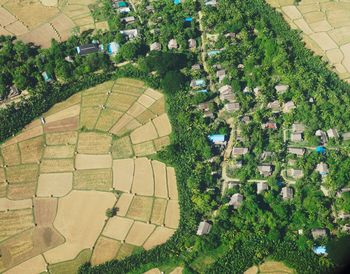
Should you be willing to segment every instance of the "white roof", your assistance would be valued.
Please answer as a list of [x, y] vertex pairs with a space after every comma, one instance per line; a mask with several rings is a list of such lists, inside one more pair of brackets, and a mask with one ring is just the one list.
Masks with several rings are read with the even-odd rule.
[[211, 224], [207, 223], [209, 222], [203, 221], [201, 222], [200, 223], [198, 227], [197, 233], [196, 234], [200, 236], [206, 234], [208, 234], [209, 233], [211, 228]]

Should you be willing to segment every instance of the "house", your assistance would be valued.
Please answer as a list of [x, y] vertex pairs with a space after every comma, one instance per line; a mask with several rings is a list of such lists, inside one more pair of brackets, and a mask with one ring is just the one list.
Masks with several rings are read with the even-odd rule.
[[197, 108], [201, 111], [207, 111], [211, 108], [209, 106], [210, 102], [208, 101], [209, 102], [204, 102], [197, 105]]
[[275, 100], [275, 101], [268, 103], [267, 108], [272, 109], [270, 110], [274, 113], [278, 113], [281, 112], [281, 108], [280, 103], [278, 100]]
[[292, 126], [292, 132], [295, 133], [303, 133], [305, 130], [305, 125], [301, 123], [294, 123]]
[[268, 184], [265, 182], [258, 182], [257, 185], [257, 194], [259, 194], [263, 192], [264, 191], [268, 190]]
[[254, 91], [255, 96], [259, 96], [260, 94], [261, 87], [260, 89], [260, 87], [256, 87], [253, 89], [253, 93]]
[[217, 4], [217, 0], [205, 0], [205, 5], [208, 6], [214, 6], [214, 8]]
[[240, 104], [235, 102], [232, 102], [225, 104], [225, 106], [224, 106], [226, 111], [230, 112], [239, 111], [240, 107]]
[[195, 39], [189, 39], [188, 42], [189, 49], [196, 49], [197, 44]]
[[151, 12], [149, 13], [154, 13], [154, 11], [155, 11], [153, 6], [151, 5], [147, 5], [146, 7], [146, 11]]
[[230, 201], [229, 200], [229, 205], [234, 207], [236, 209], [240, 207], [243, 201], [244, 196], [238, 193], [232, 195]]
[[161, 49], [161, 44], [159, 42], [155, 42], [150, 45], [150, 50], [153, 51], [160, 51]]
[[92, 44], [87, 44], [79, 46], [76, 49], [78, 54], [82, 56], [92, 53], [98, 52], [99, 50], [98, 44], [94, 43], [90, 43]]
[[288, 200], [293, 198], [293, 189], [289, 187], [283, 187], [280, 194], [281, 194], [283, 200]]
[[303, 148], [299, 148], [289, 147], [288, 150], [289, 153], [299, 156], [303, 156], [305, 153], [307, 151]]
[[262, 123], [262, 128], [265, 129], [271, 129], [276, 130], [277, 128], [277, 124], [273, 122], [268, 122], [263, 124]]
[[328, 138], [326, 134], [327, 133], [321, 130], [317, 130], [315, 133], [315, 136], [320, 137], [322, 143], [325, 144], [328, 142]]
[[344, 141], [346, 141], [350, 140], [350, 132], [344, 132], [346, 133], [342, 133], [341, 135]]
[[208, 57], [211, 57], [216, 55], [220, 53], [222, 51], [220, 50], [211, 50], [207, 52]]
[[223, 134], [213, 134], [208, 136], [209, 140], [215, 144], [216, 145], [226, 145], [226, 140], [225, 142], [226, 136]]
[[236, 34], [233, 32], [229, 32], [231, 33], [226, 33], [224, 36], [227, 38], [231, 38], [231, 39], [236, 37]]
[[334, 138], [336, 139], [340, 137], [339, 136], [338, 131], [334, 128], [327, 130], [327, 134], [329, 139]]
[[196, 94], [201, 93], [208, 93], [208, 90], [206, 89], [201, 89], [199, 90], [195, 90], [192, 92], [198, 93]]
[[119, 9], [118, 7], [118, 12], [122, 14], [125, 14], [130, 12], [132, 10], [128, 7], [120, 7]]
[[318, 171], [320, 175], [325, 176], [327, 175], [329, 171], [328, 167], [329, 166], [325, 163], [322, 162], [318, 164], [316, 168], [316, 171]]
[[120, 33], [128, 37], [129, 41], [130, 40], [134, 39], [138, 37], [138, 30], [136, 29], [131, 29], [129, 30], [124, 30], [120, 31]]
[[273, 156], [273, 152], [269, 151], [262, 151], [264, 152], [260, 155], [260, 159], [263, 161], [264, 161]]
[[275, 91], [276, 89], [277, 94], [282, 94], [286, 92], [289, 88], [289, 85], [279, 84], [275, 86]]
[[303, 141], [303, 138], [302, 133], [291, 133], [290, 138], [291, 141], [294, 142], [299, 142]]
[[203, 79], [198, 79], [196, 80], [192, 80], [190, 84], [190, 87], [193, 88], [197, 88], [206, 86], [206, 81]]
[[126, 2], [122, 1], [116, 1], [118, 2], [114, 3], [114, 6], [118, 7], [116, 8], [127, 7], [128, 5]]
[[283, 113], [290, 113], [292, 110], [296, 108], [296, 107], [293, 101], [289, 101], [285, 103], [284, 102], [283, 109]]
[[247, 154], [249, 152], [248, 148], [242, 148], [234, 147], [232, 150], [232, 156], [239, 156]]
[[211, 224], [206, 221], [202, 221], [202, 223], [201, 221], [198, 227], [196, 235], [200, 236], [204, 235], [209, 234], [210, 231], [212, 226], [211, 225]]
[[112, 55], [112, 56], [116, 55], [119, 51], [120, 49], [120, 45], [116, 42], [112, 42], [107, 45], [107, 50], [108, 54]]
[[123, 18], [122, 17], [121, 22], [127, 23], [125, 24], [130, 24], [135, 22], [135, 20], [136, 20], [134, 16], [128, 16]]
[[239, 69], [243, 69], [245, 67], [244, 64], [238, 64], [237, 68]]
[[193, 65], [192, 65], [191, 69], [197, 71], [195, 70], [200, 70], [201, 69], [201, 65], [199, 64], [195, 64]]
[[20, 94], [20, 92], [16, 86], [14, 85], [13, 84], [10, 88], [10, 91], [8, 97], [11, 98], [16, 96]]
[[326, 229], [318, 228], [314, 229], [312, 229], [311, 233], [313, 238], [316, 240], [316, 239], [325, 237], [327, 236], [327, 232]]
[[214, 119], [215, 117], [214, 113], [212, 111], [208, 110], [206, 110], [205, 112], [204, 110], [203, 116], [206, 118]]
[[247, 115], [244, 115], [241, 119], [242, 123], [247, 124], [251, 121], [251, 117]]
[[294, 178], [295, 179], [299, 179], [303, 178], [304, 175], [302, 170], [296, 169], [290, 168], [292, 169], [287, 169], [287, 176], [290, 177]]
[[313, 248], [313, 252], [318, 255], [327, 255], [326, 248], [325, 246], [318, 246]]
[[261, 175], [265, 177], [271, 176], [272, 174], [273, 169], [271, 165], [260, 165], [257, 167], [260, 174]]
[[175, 39], [171, 39], [168, 43], [168, 49], [177, 49], [178, 47], [177, 41]]
[[225, 85], [219, 88], [220, 95], [221, 94], [228, 93], [232, 93], [232, 87], [229, 85]]
[[173, 2], [176, 6], [177, 5], [181, 3], [181, 0], [173, 0]]
[[219, 70], [216, 72], [216, 76], [219, 80], [219, 84], [220, 83], [223, 81], [226, 76], [226, 71], [223, 69]]
[[45, 71], [45, 72], [42, 73], [42, 75], [44, 79], [45, 82], [52, 82], [53, 80], [50, 74]]
[[74, 61], [72, 57], [71, 56], [67, 56], [63, 59], [66, 61], [70, 63], [73, 63]]

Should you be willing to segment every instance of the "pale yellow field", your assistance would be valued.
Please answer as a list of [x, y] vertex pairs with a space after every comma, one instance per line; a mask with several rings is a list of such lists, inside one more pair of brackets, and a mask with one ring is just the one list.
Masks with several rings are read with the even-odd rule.
[[37, 192], [37, 196], [40, 197], [51, 197], [49, 196], [58, 197], [62, 197], [69, 193], [72, 189], [73, 179], [73, 175], [70, 171], [70, 173], [54, 173], [42, 174], [39, 176]]
[[155, 127], [152, 122], [148, 122], [148, 123], [140, 127], [135, 130], [130, 134], [131, 140], [133, 144], [137, 144], [152, 140], [158, 138], [158, 135]]
[[43, 157], [46, 158], [50, 159], [63, 158], [72, 158], [74, 157], [75, 147], [74, 145], [62, 145], [58, 146], [46, 146], [44, 150], [44, 154]]
[[46, 134], [46, 144], [49, 145], [75, 145], [77, 140], [77, 132], [73, 131], [71, 132], [53, 133]]
[[153, 141], [149, 141], [142, 143], [133, 145], [133, 150], [136, 156], [139, 157], [148, 156], [156, 153], [157, 152], [154, 146]]
[[73, 187], [74, 189], [89, 190], [94, 190], [107, 191], [111, 189], [112, 187], [112, 170], [110, 169], [93, 169], [91, 170], [79, 170], [74, 172], [74, 180]]
[[33, 207], [32, 206], [32, 201], [31, 199], [19, 200], [10, 200], [6, 198], [0, 198], [0, 211], [13, 210], [29, 208]]
[[167, 204], [167, 200], [158, 198], [154, 200], [152, 213], [151, 218], [151, 223], [158, 225], [162, 225], [164, 224], [164, 220]]
[[128, 234], [125, 240], [126, 243], [138, 246], [142, 246], [146, 240], [151, 234], [154, 230], [156, 225], [148, 224], [141, 222], [135, 221]]
[[74, 163], [73, 159], [43, 159], [40, 166], [40, 172], [43, 173], [66, 172], [69, 172], [74, 170]]
[[166, 113], [163, 114], [153, 120], [153, 122], [157, 130], [159, 137], [163, 137], [170, 134], [171, 132], [171, 127], [169, 119]]
[[118, 209], [117, 215], [120, 216], [125, 216], [128, 210], [134, 196], [133, 194], [123, 193], [119, 198], [117, 203], [116, 206]]
[[151, 197], [134, 196], [126, 216], [131, 219], [138, 220], [146, 222], [149, 221], [151, 216], [153, 203], [153, 198]]
[[137, 194], [140, 195], [149, 196], [153, 196], [154, 192], [154, 188], [153, 173], [151, 163], [147, 158], [138, 158], [136, 159], [135, 160], [135, 165], [134, 178], [132, 188], [132, 192]]
[[174, 168], [170, 167], [167, 167], [167, 177], [168, 185], [169, 197], [172, 199], [177, 200], [178, 198], [178, 194], [176, 181], [176, 177]]
[[112, 166], [112, 159], [111, 155], [107, 154], [108, 155], [93, 155], [81, 154], [77, 154], [75, 160], [75, 165], [78, 170], [87, 169], [96, 169], [111, 168]]
[[81, 128], [85, 127], [87, 129], [92, 129], [94, 128], [98, 118], [101, 111], [101, 108], [99, 107], [89, 107], [85, 108], [82, 108], [81, 112], [80, 121], [80, 126]]
[[114, 160], [113, 163], [113, 187], [118, 190], [125, 192], [129, 192], [131, 189], [132, 184], [134, 175], [134, 160], [132, 159], [123, 159], [119, 160]]
[[97, 265], [113, 259], [115, 258], [119, 249], [121, 245], [121, 243], [115, 240], [105, 237], [101, 236], [98, 240], [95, 246], [93, 254], [91, 260], [91, 264], [93, 265]]
[[174, 200], [169, 200], [168, 203], [166, 211], [165, 222], [165, 226], [176, 229], [177, 228], [179, 224], [180, 214], [179, 208], [178, 201]]
[[154, 174], [155, 186], [155, 194], [153, 194], [157, 197], [168, 198], [167, 181], [166, 165], [165, 164], [158, 161], [152, 161], [152, 165]]
[[77, 150], [79, 153], [86, 154], [105, 154], [109, 152], [111, 144], [112, 138], [112, 137], [106, 134], [91, 132], [83, 132], [79, 134], [78, 141], [78, 146]]
[[156, 246], [164, 243], [174, 234], [175, 230], [164, 227], [157, 227], [155, 231], [152, 234], [147, 240], [144, 244], [143, 247], [147, 250], [148, 250]]
[[132, 219], [131, 219], [116, 216], [108, 220], [107, 224], [102, 234], [105, 236], [116, 239], [117, 240], [124, 240], [134, 222]]
[[12, 268], [4, 273], [5, 274], [19, 274], [17, 273], [26, 274], [34, 274], [39, 273], [46, 272], [47, 266], [47, 265], [42, 255], [38, 255], [38, 256], [32, 258], [24, 262], [17, 266]]

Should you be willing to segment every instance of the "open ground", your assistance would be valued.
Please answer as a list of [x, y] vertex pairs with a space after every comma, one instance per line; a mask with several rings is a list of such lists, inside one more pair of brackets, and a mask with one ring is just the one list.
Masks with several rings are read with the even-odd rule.
[[[168, 240], [174, 233], [179, 223], [179, 209], [175, 169], [155, 160], [150, 160], [147, 156], [155, 153], [170, 142], [171, 125], [165, 110], [163, 95], [159, 92], [145, 87], [142, 81], [122, 78], [115, 81], [110, 81], [76, 94], [64, 102], [57, 104], [43, 115], [45, 123], [35, 120], [20, 133], [2, 144], [0, 148], [0, 272], [11, 273], [38, 273], [48, 270], [52, 273], [75, 273], [80, 263], [88, 261], [95, 265], [116, 258], [121, 259], [140, 249], [150, 249]], [[105, 214], [107, 208], [117, 207], [117, 215], [108, 219]], [[98, 110], [89, 112], [92, 107]]]

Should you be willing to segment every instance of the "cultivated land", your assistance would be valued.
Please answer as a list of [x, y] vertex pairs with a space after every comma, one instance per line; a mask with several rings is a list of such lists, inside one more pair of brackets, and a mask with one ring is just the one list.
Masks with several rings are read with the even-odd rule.
[[346, 0], [340, 0], [334, 1], [328, 0], [302, 0], [296, 5], [294, 0], [265, 0], [282, 13], [287, 22], [295, 29], [301, 30], [303, 38], [307, 46], [317, 54], [323, 56], [331, 65], [341, 78], [350, 81], [350, 2]]
[[98, 2], [97, 0], [4, 0], [0, 2], [0, 35], [11, 35], [16, 36], [21, 40], [25, 42], [31, 42], [44, 47], [50, 47], [52, 38], [58, 41], [67, 40], [70, 35], [75, 31], [84, 31], [90, 29], [97, 29], [108, 30], [108, 26], [107, 22], [95, 22], [91, 14], [90, 7]]
[[[148, 159], [147, 156], [157, 151], [168, 144], [171, 128], [168, 117], [165, 111], [163, 95], [159, 92], [145, 87], [141, 81], [123, 78], [116, 81], [111, 81], [84, 91], [55, 106], [43, 115], [46, 121], [43, 125], [39, 119], [31, 123], [20, 133], [1, 145], [0, 168], [0, 272], [17, 273], [39, 273], [48, 269], [52, 273], [74, 273], [80, 264], [89, 260], [95, 265], [116, 258], [124, 258], [140, 248], [149, 249], [166, 241], [174, 234], [179, 222], [179, 211], [175, 170], [158, 161]], [[106, 208], [117, 207], [117, 216], [108, 219], [105, 215]], [[92, 107], [99, 109], [85, 116], [85, 110]], [[147, 148], [152, 144], [152, 152]]]

